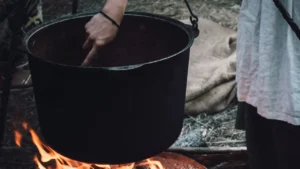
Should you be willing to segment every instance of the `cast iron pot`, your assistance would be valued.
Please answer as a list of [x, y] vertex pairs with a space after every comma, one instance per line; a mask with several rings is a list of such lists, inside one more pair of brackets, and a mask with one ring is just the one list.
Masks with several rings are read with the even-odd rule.
[[30, 53], [29, 61], [41, 132], [47, 144], [60, 154], [78, 161], [93, 163], [118, 164], [138, 161], [156, 155], [165, 150], [175, 142], [181, 131], [184, 113], [185, 97], [189, 57], [189, 50], [193, 42], [195, 29], [176, 20], [161, 16], [145, 13], [127, 12], [124, 17], [118, 35], [115, 40], [101, 50], [101, 54], [91, 67], [81, 67], [80, 65], [87, 54], [82, 48], [86, 36], [84, 26], [95, 13], [69, 16], [45, 23], [28, 33], [25, 38], [26, 50]]

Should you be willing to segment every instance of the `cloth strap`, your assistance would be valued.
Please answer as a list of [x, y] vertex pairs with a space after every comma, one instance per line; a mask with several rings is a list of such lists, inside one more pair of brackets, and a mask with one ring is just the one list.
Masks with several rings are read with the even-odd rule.
[[291, 17], [290, 15], [279, 0], [273, 0], [276, 6], [279, 10], [284, 18], [290, 26], [291, 28], [295, 33], [299, 40], [300, 40], [300, 30], [298, 26]]

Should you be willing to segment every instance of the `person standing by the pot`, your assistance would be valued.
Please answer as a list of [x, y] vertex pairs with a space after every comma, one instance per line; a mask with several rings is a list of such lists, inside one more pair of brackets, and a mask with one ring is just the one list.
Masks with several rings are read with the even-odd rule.
[[27, 65], [28, 62], [24, 54], [15, 50], [12, 50], [12, 48], [23, 48], [22, 41], [24, 34], [29, 30], [34, 27], [38, 25], [43, 22], [42, 9], [42, 5], [40, 0], [0, 0], [0, 61], [4, 61], [8, 60], [8, 53], [14, 55], [16, 67], [21, 68]]
[[[245, 123], [247, 146], [251, 169], [295, 169], [300, 168], [299, 162], [300, 142], [300, 41], [284, 19], [272, 0], [243, 0], [241, 8], [238, 29], [237, 52], [237, 74], [238, 98], [245, 114]], [[300, 26], [300, 1], [296, 0], [286, 0], [281, 1], [294, 20], [296, 24]]]
[[[12, 54], [16, 60], [15, 65], [16, 69], [14, 75], [19, 76], [28, 76], [28, 73], [19, 73], [28, 63], [27, 57], [24, 53], [17, 50], [11, 50], [18, 48], [23, 48], [22, 41], [25, 33], [43, 22], [42, 0], [0, 0], [0, 61], [4, 61], [8, 60], [8, 55]], [[114, 39], [118, 31], [118, 27], [111, 22], [107, 17], [99, 13], [94, 16], [85, 26], [87, 34], [87, 41], [83, 45], [84, 49], [90, 51], [88, 55], [82, 64], [84, 66], [88, 66], [99, 53], [101, 53], [101, 47]], [[120, 25], [122, 19], [127, 5], [127, 0], [107, 0], [102, 10], [109, 18], [113, 20], [119, 25]], [[16, 84], [12, 83], [12, 88], [17, 88], [15, 85], [21, 88], [22, 84]], [[21, 79], [20, 83], [23, 82], [26, 77], [19, 77], [13, 79]], [[3, 87], [0, 82], [0, 91]], [[0, 72], [0, 77], [4, 74]]]

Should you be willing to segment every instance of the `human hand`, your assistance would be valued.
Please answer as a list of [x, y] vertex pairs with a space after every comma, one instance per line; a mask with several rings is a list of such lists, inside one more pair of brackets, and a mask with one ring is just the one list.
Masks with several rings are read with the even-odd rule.
[[115, 21], [117, 25], [112, 23], [112, 21], [107, 18], [102, 14], [101, 13], [94, 15], [91, 19], [85, 26], [86, 31], [87, 35], [87, 38], [83, 46], [84, 49], [89, 50], [89, 52], [82, 64], [82, 66], [87, 66], [91, 65], [94, 60], [101, 54], [101, 48], [105, 45], [113, 41], [116, 36], [118, 32], [118, 27], [116, 26], [120, 24], [124, 14], [127, 3], [127, 0], [107, 0], [107, 1], [102, 11], [109, 17]]
[[118, 31], [118, 27], [116, 25], [112, 24], [112, 22], [106, 18], [101, 14], [96, 14], [85, 26], [86, 31], [87, 35], [87, 39], [82, 47], [87, 50], [90, 50], [83, 63], [82, 62], [82, 66], [87, 66], [91, 64], [98, 57], [101, 52], [101, 48], [105, 45], [112, 41], [116, 36]]

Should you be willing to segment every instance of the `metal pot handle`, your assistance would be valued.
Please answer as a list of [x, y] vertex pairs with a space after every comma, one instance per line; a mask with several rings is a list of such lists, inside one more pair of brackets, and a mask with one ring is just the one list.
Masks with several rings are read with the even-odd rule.
[[[198, 36], [200, 32], [198, 26], [198, 18], [193, 12], [190, 6], [188, 1], [186, 0], [184, 0], [186, 4], [191, 15], [190, 18], [191, 24], [192, 22], [192, 27], [194, 35], [194, 38], [198, 37]], [[80, 0], [73, 0], [72, 5], [72, 14], [76, 14], [77, 13], [78, 5], [78, 1]]]
[[198, 26], [198, 18], [193, 12], [187, 0], [184, 0], [186, 4], [191, 15], [190, 18], [191, 24], [192, 22], [192, 27], [194, 35], [194, 38], [198, 37], [198, 36], [200, 32]]

